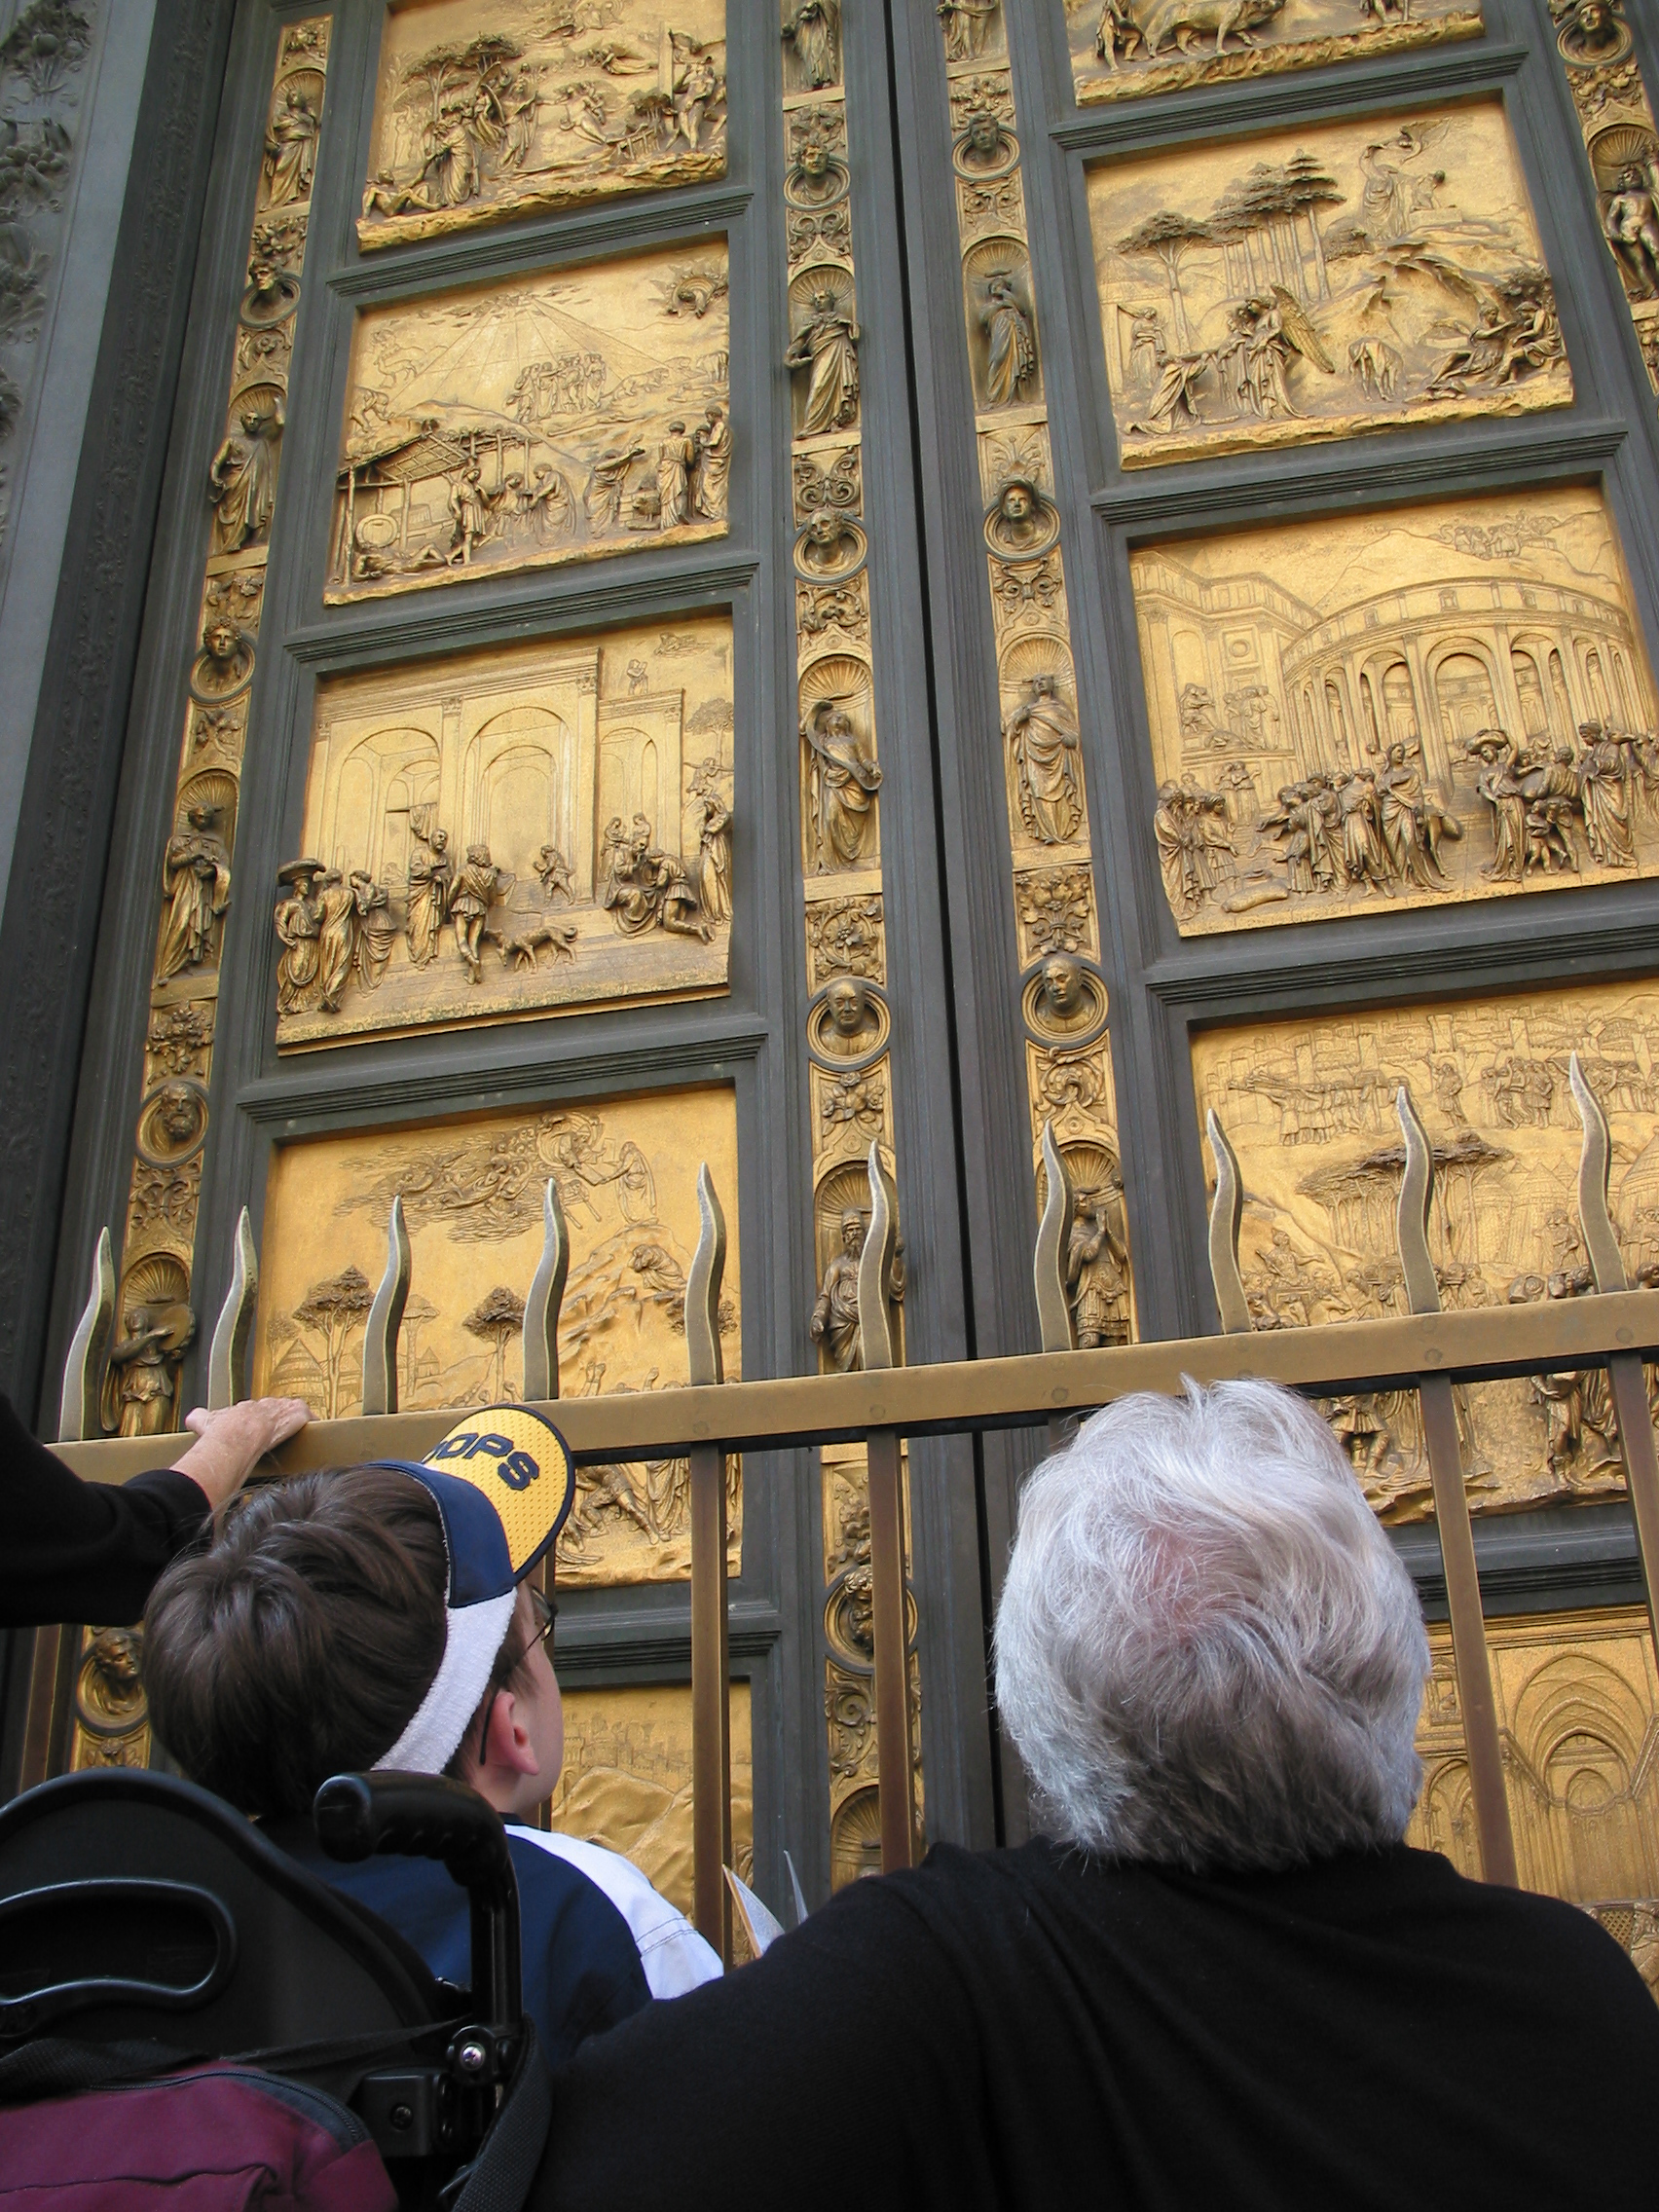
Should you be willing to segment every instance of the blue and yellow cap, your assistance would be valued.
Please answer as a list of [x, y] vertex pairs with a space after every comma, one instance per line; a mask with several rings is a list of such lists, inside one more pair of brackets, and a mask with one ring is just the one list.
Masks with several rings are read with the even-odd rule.
[[484, 1407], [456, 1424], [421, 1461], [386, 1460], [375, 1463], [404, 1472], [425, 1487], [438, 1508], [448, 1559], [445, 1650], [433, 1682], [398, 1741], [377, 1763], [377, 1768], [439, 1774], [453, 1756], [483, 1695], [511, 1622], [518, 1584], [548, 1553], [571, 1512], [576, 1488], [573, 1461], [563, 1437], [542, 1415], [521, 1404]]

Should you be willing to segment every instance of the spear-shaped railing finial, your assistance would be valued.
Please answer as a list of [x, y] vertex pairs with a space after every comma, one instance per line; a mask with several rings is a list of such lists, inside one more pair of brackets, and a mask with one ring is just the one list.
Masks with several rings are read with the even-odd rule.
[[1038, 1229], [1034, 1256], [1034, 1277], [1041, 1346], [1044, 1352], [1069, 1351], [1077, 1346], [1076, 1321], [1067, 1282], [1067, 1263], [1073, 1194], [1069, 1171], [1050, 1119], [1044, 1122], [1041, 1146], [1047, 1184], [1046, 1200]]
[[115, 1281], [110, 1233], [106, 1225], [100, 1230], [94, 1254], [89, 1297], [77, 1325], [64, 1364], [57, 1441], [76, 1442], [97, 1437], [102, 1432], [98, 1415], [100, 1369], [108, 1342], [115, 1302]]
[[1216, 1184], [1209, 1219], [1208, 1259], [1223, 1333], [1248, 1333], [1254, 1328], [1239, 1266], [1238, 1248], [1243, 1198], [1242, 1183], [1237, 1158], [1213, 1108], [1206, 1112], [1206, 1133], [1215, 1166]]
[[719, 1384], [724, 1381], [719, 1311], [726, 1250], [726, 1226], [707, 1162], [700, 1164], [696, 1181], [701, 1232], [686, 1280], [684, 1313], [690, 1384]]
[[1400, 1084], [1395, 1097], [1405, 1147], [1404, 1170], [1397, 1208], [1397, 1241], [1409, 1310], [1416, 1315], [1440, 1311], [1439, 1288], [1426, 1238], [1432, 1197], [1433, 1165], [1430, 1144], [1406, 1084]]
[[207, 1409], [221, 1411], [250, 1396], [249, 1355], [257, 1305], [258, 1258], [248, 1207], [242, 1206], [234, 1239], [232, 1279], [214, 1330], [209, 1350], [207, 1377]]
[[872, 1141], [866, 1162], [872, 1213], [859, 1263], [858, 1289], [862, 1365], [866, 1372], [893, 1367], [897, 1362], [890, 1299], [893, 1264], [898, 1232], [897, 1194], [880, 1156], [879, 1143]]
[[411, 1251], [400, 1194], [393, 1197], [388, 1227], [388, 1251], [387, 1268], [373, 1301], [365, 1332], [362, 1361], [362, 1412], [365, 1416], [395, 1413], [398, 1405], [396, 1365], [399, 1334], [410, 1287]]
[[529, 1402], [557, 1400], [560, 1388], [557, 1332], [570, 1260], [570, 1243], [555, 1178], [549, 1177], [544, 1190], [544, 1244], [526, 1301], [522, 1330], [524, 1398]]
[[1578, 1178], [1578, 1201], [1581, 1233], [1598, 1293], [1627, 1290], [1628, 1280], [1608, 1204], [1610, 1165], [1610, 1133], [1604, 1109], [1587, 1080], [1575, 1050], [1569, 1057], [1569, 1085], [1584, 1132]]

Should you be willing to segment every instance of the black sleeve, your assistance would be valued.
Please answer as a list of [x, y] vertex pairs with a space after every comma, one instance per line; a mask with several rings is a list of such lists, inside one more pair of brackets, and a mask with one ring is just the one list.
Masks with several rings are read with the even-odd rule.
[[[949, 1961], [904, 1892], [911, 1876], [852, 1885], [757, 1961], [676, 1999], [653, 2003], [634, 2019], [585, 2044], [554, 2078], [554, 2114], [547, 2152], [529, 2201], [535, 2212], [683, 2212], [688, 2202], [789, 2207], [789, 2212], [845, 2212], [850, 2180], [832, 2141], [843, 2124], [855, 2129], [860, 2173], [881, 2175], [880, 2202], [949, 2203], [967, 2212], [994, 2203], [993, 2179], [972, 2154], [984, 2139], [973, 2117], [984, 2085], [962, 2055], [977, 2047], [965, 1995]], [[822, 2124], [803, 2124], [803, 2109], [821, 2101]]]
[[122, 1486], [83, 1482], [27, 1431], [8, 1400], [0, 1395], [0, 1627], [23, 1627], [62, 1621], [107, 1625], [127, 1625], [139, 1619], [152, 1587], [164, 1567], [195, 1538], [208, 1515], [207, 1497], [193, 1480], [172, 1470], [144, 1474]]

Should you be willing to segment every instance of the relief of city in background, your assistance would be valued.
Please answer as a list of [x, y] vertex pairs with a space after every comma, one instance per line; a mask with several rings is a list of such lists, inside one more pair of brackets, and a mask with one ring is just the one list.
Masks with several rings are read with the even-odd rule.
[[665, 629], [657, 625], [413, 664], [318, 685], [301, 855], [280, 868], [276, 908], [278, 1047], [315, 1046], [369, 1032], [466, 1022], [724, 989], [731, 931], [732, 713], [730, 618], [706, 615]]
[[1108, 374], [1124, 467], [1457, 418], [1517, 413], [1570, 404], [1573, 386], [1534, 220], [1501, 104], [1492, 101], [1409, 116], [1375, 117], [1095, 166], [1088, 187]]
[[1612, 521], [1598, 493], [1568, 490], [1451, 502], [1161, 545], [1130, 556], [1158, 793], [1153, 826], [1166, 896], [1183, 935], [1625, 879], [1659, 867], [1659, 753], [1651, 678]]
[[558, 206], [720, 176], [726, 160], [725, 24], [722, 0], [429, 0], [386, 11], [371, 153], [357, 238], [365, 249]]
[[[318, 1419], [345, 1417], [360, 1406], [363, 1327], [386, 1262], [390, 1200], [402, 1195], [413, 1262], [399, 1346], [398, 1406], [461, 1408], [521, 1395], [523, 1305], [542, 1250], [545, 1183], [555, 1178], [571, 1241], [559, 1336], [561, 1395], [570, 1397], [682, 1385], [686, 1382], [683, 1284], [699, 1232], [695, 1166], [707, 1160], [728, 1225], [720, 1327], [726, 1376], [740, 1373], [736, 1134], [733, 1093], [714, 1088], [461, 1120], [416, 1129], [330, 1136], [274, 1150], [263, 1223], [254, 1390], [302, 1396]], [[558, 1544], [558, 1579], [571, 1585], [683, 1579], [689, 1573], [688, 1463], [673, 1459], [578, 1470], [577, 1499]], [[741, 1558], [741, 1494], [736, 1458], [729, 1460], [732, 1571]]]
[[[1576, 1192], [1582, 1134], [1567, 1081], [1573, 1049], [1611, 1124], [1610, 1206], [1632, 1279], [1659, 1280], [1659, 984], [1538, 992], [1521, 998], [1275, 1022], [1197, 1036], [1191, 1051], [1199, 1123], [1212, 1108], [1237, 1151], [1244, 1194], [1239, 1261], [1256, 1327], [1295, 1327], [1404, 1313], [1394, 1223], [1404, 1158], [1394, 1094], [1408, 1083], [1434, 1151], [1434, 1196], [1428, 1235], [1444, 1308], [1452, 1309], [1582, 1296], [1593, 1288], [1577, 1223]], [[1465, 1477], [1472, 1510], [1495, 1511], [1622, 1493], [1623, 1477], [1604, 1370], [1455, 1388]], [[1402, 1390], [1327, 1402], [1367, 1494], [1384, 1522], [1398, 1524], [1430, 1517], [1430, 1484], [1415, 1394]]]
[[1076, 97], [1081, 105], [1348, 60], [1359, 60], [1413, 47], [1479, 36], [1483, 27], [1482, 9], [1446, 0], [1064, 0]]
[[[550, 1809], [552, 1829], [618, 1852], [629, 1858], [663, 1895], [689, 1916], [692, 1906], [692, 1787], [690, 1692], [687, 1686], [628, 1685], [562, 1689], [565, 1725], [563, 1770]], [[751, 1691], [748, 1681], [733, 1680], [730, 1689], [730, 1739], [733, 1868], [744, 1881], [753, 1881], [753, 1786]], [[562, 1548], [558, 1579], [567, 1580]]]
[[562, 274], [543, 274], [362, 312], [354, 329], [326, 600], [334, 602], [725, 534], [732, 437], [728, 415], [727, 253], [723, 237], [693, 252], [658, 252]]

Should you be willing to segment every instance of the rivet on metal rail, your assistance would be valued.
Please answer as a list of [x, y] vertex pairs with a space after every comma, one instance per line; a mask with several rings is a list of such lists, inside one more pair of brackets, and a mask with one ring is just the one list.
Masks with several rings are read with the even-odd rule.
[[560, 1390], [557, 1333], [570, 1258], [569, 1236], [554, 1178], [547, 1179], [544, 1196], [544, 1244], [526, 1302], [522, 1332], [524, 1398], [531, 1403], [557, 1400]]
[[1034, 1277], [1041, 1347], [1045, 1353], [1074, 1350], [1077, 1346], [1076, 1322], [1066, 1279], [1073, 1195], [1068, 1168], [1056, 1141], [1051, 1119], [1044, 1123], [1041, 1145], [1047, 1183], [1046, 1199], [1035, 1241]]
[[57, 1442], [77, 1442], [96, 1438], [102, 1433], [98, 1416], [100, 1371], [114, 1310], [115, 1281], [110, 1233], [107, 1226], [100, 1230], [92, 1266], [90, 1294], [71, 1342], [63, 1372]]
[[244, 1205], [240, 1214], [234, 1240], [232, 1279], [209, 1345], [206, 1409], [219, 1412], [240, 1402], [250, 1395], [249, 1357], [257, 1307], [258, 1258], [248, 1208]]
[[690, 1384], [720, 1384], [724, 1381], [719, 1311], [726, 1250], [726, 1227], [707, 1163], [702, 1163], [696, 1180], [701, 1231], [685, 1283], [684, 1314]]
[[397, 1412], [397, 1353], [399, 1334], [410, 1286], [411, 1254], [401, 1197], [393, 1196], [388, 1231], [387, 1265], [370, 1309], [365, 1333], [362, 1363], [362, 1412], [366, 1417]]
[[1239, 1266], [1238, 1243], [1243, 1201], [1242, 1181], [1236, 1156], [1213, 1108], [1206, 1113], [1206, 1132], [1216, 1171], [1216, 1186], [1209, 1218], [1208, 1260], [1223, 1333], [1248, 1333], [1254, 1328]]
[[1578, 1206], [1583, 1238], [1598, 1293], [1627, 1290], [1629, 1283], [1608, 1206], [1610, 1160], [1610, 1134], [1604, 1112], [1583, 1073], [1576, 1051], [1569, 1057], [1569, 1085], [1584, 1132], [1578, 1178]]

